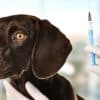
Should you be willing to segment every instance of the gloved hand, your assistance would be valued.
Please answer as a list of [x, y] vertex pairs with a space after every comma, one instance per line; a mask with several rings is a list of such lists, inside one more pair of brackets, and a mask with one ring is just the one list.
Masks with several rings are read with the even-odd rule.
[[34, 85], [29, 82], [26, 82], [25, 86], [28, 93], [34, 98], [36, 99], [34, 100], [49, 100], [46, 96], [41, 93]]
[[[6, 96], [7, 100], [31, 100], [29, 99], [28, 98], [24, 96], [18, 91], [6, 80], [3, 81], [5, 88], [6, 92]], [[28, 91], [28, 92], [34, 99], [35, 100], [49, 100], [46, 96], [41, 93], [34, 85], [29, 82], [26, 82], [25, 86], [27, 91]]]
[[[96, 55], [96, 57], [100, 58], [100, 47], [98, 46], [92, 46], [94, 47], [90, 46], [87, 46], [86, 49], [86, 51], [95, 53]], [[91, 71], [96, 73], [96, 74], [100, 76], [100, 65], [91, 65], [89, 68]]]

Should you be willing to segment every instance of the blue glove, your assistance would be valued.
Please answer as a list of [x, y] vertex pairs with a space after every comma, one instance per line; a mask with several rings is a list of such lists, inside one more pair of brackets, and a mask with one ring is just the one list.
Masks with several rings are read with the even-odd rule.
[[[98, 46], [87, 46], [86, 49], [86, 51], [95, 53], [96, 55], [96, 57], [100, 58], [100, 47]], [[89, 69], [93, 72], [100, 76], [100, 65], [90, 65]]]

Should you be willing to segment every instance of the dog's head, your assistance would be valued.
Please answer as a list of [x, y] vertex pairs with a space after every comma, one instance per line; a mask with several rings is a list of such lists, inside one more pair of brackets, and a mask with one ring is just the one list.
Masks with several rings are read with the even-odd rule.
[[13, 15], [15, 16], [3, 17], [5, 18], [0, 18], [0, 78], [4, 78], [13, 76], [17, 75], [17, 76], [21, 74], [22, 71], [31, 67], [33, 74], [37, 76], [35, 77], [42, 78], [46, 78], [51, 76], [55, 74], [61, 67], [64, 63], [70, 52], [72, 48], [69, 40], [54, 26], [51, 23], [46, 20], [41, 20], [33, 16], [23, 15]]

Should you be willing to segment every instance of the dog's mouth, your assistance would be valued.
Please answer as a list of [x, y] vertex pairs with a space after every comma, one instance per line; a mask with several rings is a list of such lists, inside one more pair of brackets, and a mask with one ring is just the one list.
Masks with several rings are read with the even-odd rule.
[[22, 74], [26, 71], [28, 70], [22, 69], [24, 68], [17, 70], [19, 69], [15, 67], [8, 63], [4, 61], [1, 63], [0, 64], [0, 79], [5, 79], [6, 78], [13, 77], [20, 78]]
[[24, 63], [20, 64], [17, 64], [13, 61], [15, 60], [8, 61], [4, 60], [2, 56], [0, 56], [0, 79], [4, 79], [9, 77], [13, 77], [20, 78], [23, 74], [26, 70], [27, 71], [30, 65], [30, 61], [26, 60]]
[[[13, 72], [12, 70], [14, 69], [11, 69], [11, 64], [7, 63], [9, 62], [4, 61], [2, 57], [0, 57], [0, 79], [3, 79], [13, 75], [12, 71]], [[10, 69], [10, 70], [9, 71], [9, 69]]]

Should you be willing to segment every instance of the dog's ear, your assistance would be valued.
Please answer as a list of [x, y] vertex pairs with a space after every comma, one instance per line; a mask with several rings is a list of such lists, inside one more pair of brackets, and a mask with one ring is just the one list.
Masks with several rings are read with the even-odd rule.
[[38, 36], [36, 40], [35, 47], [33, 49], [32, 57], [32, 61], [31, 61], [33, 73], [39, 78], [42, 79], [47, 78], [52, 76], [61, 68], [69, 54], [72, 48], [72, 47], [69, 40], [54, 26], [49, 22], [46, 20], [44, 20], [40, 22], [39, 28], [40, 32], [39, 31]]

